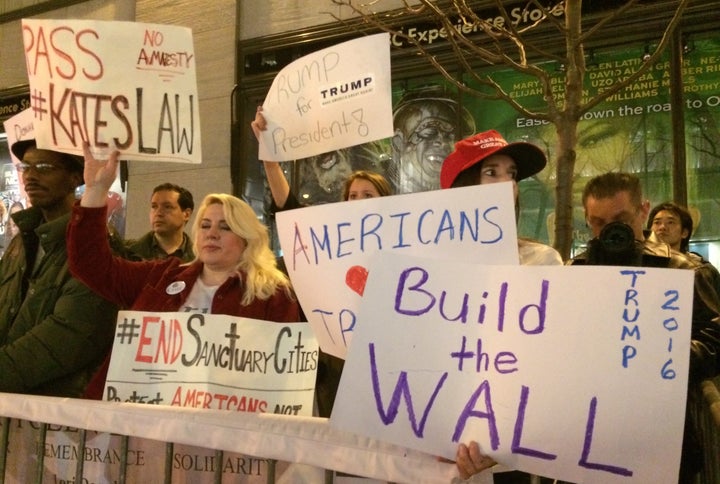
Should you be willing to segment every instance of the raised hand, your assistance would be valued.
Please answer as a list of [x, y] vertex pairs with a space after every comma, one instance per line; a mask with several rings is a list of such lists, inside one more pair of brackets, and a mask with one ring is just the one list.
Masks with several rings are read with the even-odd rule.
[[84, 170], [85, 190], [81, 201], [81, 205], [89, 207], [100, 207], [105, 205], [107, 200], [107, 194], [117, 175], [117, 168], [119, 152], [117, 150], [113, 150], [107, 160], [97, 160], [91, 151], [88, 142], [83, 145], [84, 163]]
[[255, 119], [251, 122], [251, 126], [256, 138], [260, 138], [260, 132], [267, 129], [267, 123], [262, 112], [262, 106], [258, 106], [257, 109]]

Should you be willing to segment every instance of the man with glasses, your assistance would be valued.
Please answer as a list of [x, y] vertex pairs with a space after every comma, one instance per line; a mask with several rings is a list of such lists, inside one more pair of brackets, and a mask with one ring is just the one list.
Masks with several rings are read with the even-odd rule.
[[[588, 250], [569, 262], [573, 265], [625, 265], [649, 267], [661, 267], [693, 270], [695, 274], [691, 337], [691, 351], [688, 396], [689, 403], [701, 399], [700, 382], [720, 374], [720, 304], [717, 294], [704, 278], [701, 265], [680, 252], [673, 251], [667, 244], [654, 242], [646, 238], [643, 230], [650, 208], [649, 202], [644, 200], [639, 178], [632, 174], [612, 172], [593, 177], [586, 185], [581, 195], [586, 219], [594, 237], [588, 244]], [[703, 466], [702, 447], [691, 413], [693, 405], [687, 405], [682, 451], [679, 483], [690, 483]]]
[[38, 148], [34, 140], [21, 140], [11, 146], [12, 153], [22, 162], [17, 165], [31, 206], [10, 215], [21, 231], [13, 238], [0, 261], [0, 391], [72, 397], [81, 397], [89, 380], [111, 345], [117, 313], [116, 307], [98, 296], [70, 275], [67, 264], [65, 234], [77, 187], [83, 183], [83, 158], [67, 154]]
[[137, 240], [128, 242], [127, 247], [130, 252], [129, 258], [141, 260], [164, 259], [170, 256], [175, 256], [186, 262], [194, 260], [195, 256], [190, 239], [184, 231], [185, 226], [189, 220], [194, 208], [193, 196], [187, 189], [171, 183], [164, 183], [154, 188], [151, 198], [150, 219], [152, 230], [147, 233]]

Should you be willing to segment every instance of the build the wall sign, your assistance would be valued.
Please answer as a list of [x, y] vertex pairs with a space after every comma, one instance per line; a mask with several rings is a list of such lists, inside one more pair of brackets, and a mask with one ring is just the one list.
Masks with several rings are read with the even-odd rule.
[[459, 443], [478, 442], [483, 452], [510, 468], [567, 481], [593, 484], [632, 483], [677, 483], [682, 440], [689, 357], [693, 271], [639, 267], [491, 266], [378, 253], [370, 267], [353, 343], [349, 350], [331, 420], [333, 426], [453, 459]]
[[191, 30], [183, 27], [142, 23], [74, 20], [45, 20], [23, 19], [22, 31], [30, 89], [30, 108], [34, 111], [36, 137], [40, 147], [81, 155], [84, 142], [97, 149], [118, 148], [125, 159], [201, 163], [201, 144], [199, 110], [196, 76], [196, 63]]

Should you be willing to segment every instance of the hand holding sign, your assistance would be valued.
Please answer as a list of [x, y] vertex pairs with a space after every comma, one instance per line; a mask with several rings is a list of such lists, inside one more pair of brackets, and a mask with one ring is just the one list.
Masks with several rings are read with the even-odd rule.
[[84, 164], [84, 173], [85, 189], [83, 194], [81, 203], [83, 206], [96, 207], [104, 207], [107, 203], [107, 199], [109, 191], [116, 178], [117, 174], [118, 160], [119, 152], [114, 150], [110, 154], [107, 160], [101, 161], [96, 159], [92, 153], [89, 144], [85, 143], [83, 146]]

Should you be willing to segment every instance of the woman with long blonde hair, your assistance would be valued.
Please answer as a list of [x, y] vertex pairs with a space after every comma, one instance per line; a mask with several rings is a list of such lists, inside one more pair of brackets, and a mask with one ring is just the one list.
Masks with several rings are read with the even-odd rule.
[[245, 288], [240, 302], [245, 305], [251, 304], [254, 299], [266, 300], [278, 290], [282, 290], [291, 295], [289, 280], [283, 271], [278, 269], [275, 256], [270, 248], [270, 243], [267, 227], [259, 221], [253, 209], [246, 203], [238, 198], [227, 194], [218, 193], [207, 195], [198, 209], [197, 215], [192, 226], [192, 234], [197, 261], [203, 257], [203, 232], [208, 221], [204, 217], [209, 207], [216, 204], [222, 207], [225, 222], [231, 231], [245, 242], [245, 247], [241, 254], [236, 266], [237, 272], [245, 275]]
[[[192, 229], [196, 259], [188, 264], [175, 257], [160, 260], [130, 261], [113, 255], [108, 242], [105, 211], [108, 191], [115, 178], [119, 153], [114, 151], [106, 162], [97, 161], [85, 145], [85, 190], [79, 203], [74, 206], [67, 234], [68, 263], [72, 274], [101, 296], [125, 308], [144, 311], [181, 311], [230, 315], [276, 322], [295, 322], [300, 320], [299, 307], [286, 276], [276, 267], [265, 226], [260, 223], [251, 207], [236, 197], [225, 194], [213, 194], [206, 196], [198, 210]], [[85, 395], [90, 398], [101, 398], [109, 361], [109, 354], [105, 366], [91, 382]]]

